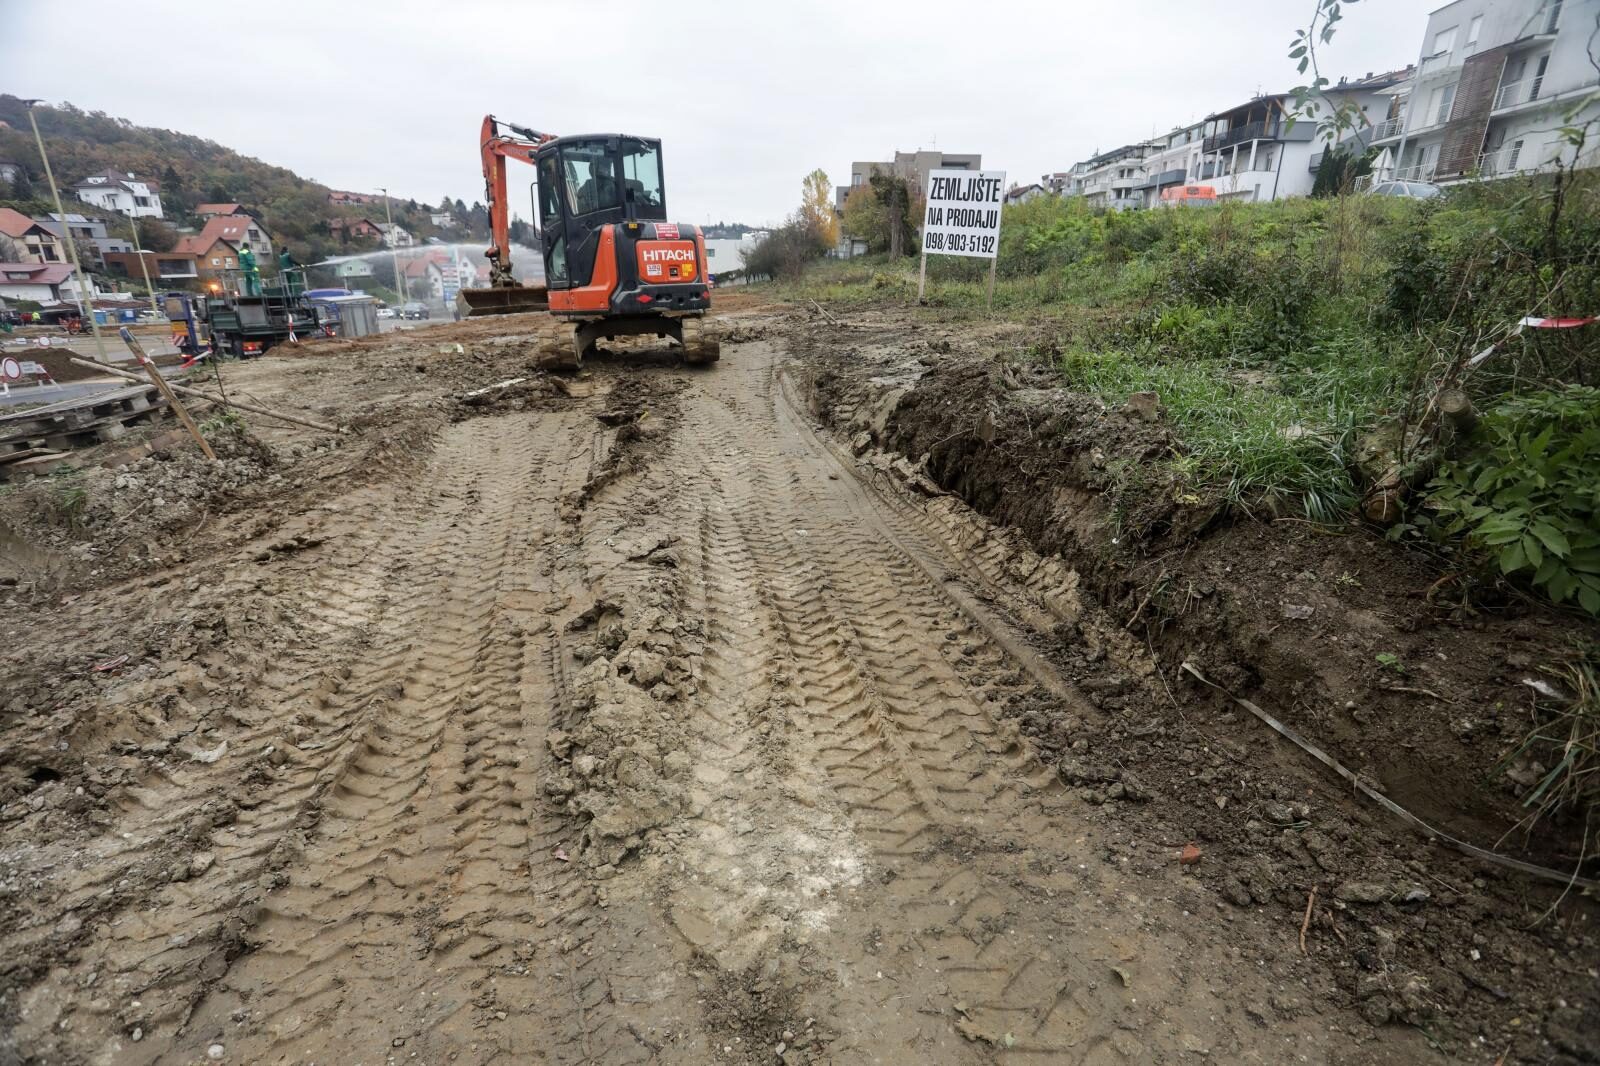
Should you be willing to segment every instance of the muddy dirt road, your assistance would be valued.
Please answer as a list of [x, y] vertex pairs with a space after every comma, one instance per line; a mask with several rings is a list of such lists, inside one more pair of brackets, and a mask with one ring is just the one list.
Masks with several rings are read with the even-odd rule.
[[[515, 376], [519, 342], [475, 322], [372, 344], [335, 366], [243, 367], [232, 386], [358, 421], [354, 439], [287, 461], [271, 494], [217, 511], [180, 550], [144, 560], [129, 576], [36, 593], [6, 625], [37, 667], [6, 694], [7, 795], [0, 846], [1, 1058], [40, 1063], [820, 1063], [1411, 1062], [1437, 1059], [1420, 1028], [1373, 1027], [1329, 993], [1336, 977], [1296, 949], [1297, 924], [1265, 909], [1227, 907], [1177, 859], [1186, 839], [1148, 839], [1081, 799], [1015, 726], [1018, 706], [1068, 722], [1098, 714], [1052, 658], [1061, 613], [1084, 613], [1073, 572], [1020, 546], [943, 493], [855, 458], [810, 417], [775, 318], [753, 315], [710, 371], [598, 361], [578, 381], [507, 387], [515, 402], [461, 402], [464, 390]], [[1152, 799], [1132, 765], [1107, 787], [1116, 802]], [[282, 454], [308, 441], [278, 434]], [[461, 337], [463, 356], [433, 350]]]

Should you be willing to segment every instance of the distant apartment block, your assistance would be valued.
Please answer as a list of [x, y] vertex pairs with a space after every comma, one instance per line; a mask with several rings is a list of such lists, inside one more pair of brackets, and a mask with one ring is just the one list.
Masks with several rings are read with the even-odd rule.
[[[1356, 129], [1341, 134], [1335, 150], [1373, 153], [1373, 180], [1399, 179], [1447, 184], [1600, 162], [1600, 0], [1456, 0], [1435, 10], [1428, 19], [1417, 63], [1402, 70], [1341, 81], [1325, 91], [1332, 104], [1352, 104], [1360, 113]], [[1167, 189], [1187, 184], [1208, 184], [1220, 200], [1273, 200], [1309, 194], [1329, 148], [1316, 117], [1295, 118], [1293, 96], [1281, 93], [1257, 96], [1147, 142], [1126, 145], [1041, 177], [1041, 184], [1052, 194], [1078, 196], [1107, 209], [1153, 206]], [[1563, 127], [1583, 127], [1595, 123], [1581, 152], [1560, 132]]]
[[1390, 89], [1391, 107], [1372, 133], [1371, 145], [1381, 150], [1374, 170], [1377, 177], [1447, 183], [1550, 169], [1557, 163], [1590, 165], [1600, 159], [1594, 131], [1581, 159], [1559, 133], [1573, 107], [1582, 108], [1569, 124], [1580, 125], [1600, 118], [1600, 71], [1591, 52], [1600, 23], [1600, 0], [1457, 0], [1430, 15], [1415, 76]]
[[852, 163], [850, 185], [836, 188], [836, 206], [842, 208], [850, 193], [856, 188], [868, 184], [873, 174], [880, 173], [892, 174], [906, 181], [913, 199], [919, 198], [927, 187], [929, 173], [935, 169], [982, 170], [981, 154], [945, 153], [933, 150], [920, 150], [912, 152], [895, 152], [892, 160], [876, 161], [857, 161]]
[[1143, 206], [1143, 196], [1138, 191], [1145, 179], [1144, 162], [1152, 146], [1146, 143], [1133, 143], [1096, 155], [1083, 162], [1081, 171], [1076, 180], [1075, 194], [1084, 198], [1091, 206], [1115, 210], [1123, 210]]

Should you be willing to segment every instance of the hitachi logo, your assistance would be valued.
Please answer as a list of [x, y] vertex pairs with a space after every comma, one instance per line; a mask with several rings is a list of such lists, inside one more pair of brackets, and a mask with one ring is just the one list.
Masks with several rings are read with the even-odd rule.
[[687, 248], [645, 248], [642, 253], [645, 262], [688, 262], [694, 260], [694, 250]]

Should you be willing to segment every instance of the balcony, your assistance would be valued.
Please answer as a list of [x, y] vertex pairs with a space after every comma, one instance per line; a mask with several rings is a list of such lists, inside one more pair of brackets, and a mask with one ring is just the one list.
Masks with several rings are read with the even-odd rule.
[[1368, 143], [1374, 144], [1401, 136], [1404, 131], [1405, 121], [1405, 115], [1396, 118], [1388, 119], [1373, 126]]
[[1429, 79], [1452, 71], [1460, 67], [1454, 51], [1438, 52], [1423, 58], [1419, 64], [1417, 78], [1422, 79]]
[[1229, 147], [1241, 143], [1259, 139], [1278, 140], [1281, 135], [1281, 123], [1275, 119], [1263, 119], [1244, 124], [1206, 138], [1203, 144], [1203, 151], [1210, 152]]
[[1392, 175], [1387, 176], [1384, 180], [1392, 180], [1426, 182], [1430, 182], [1434, 180], [1437, 168], [1437, 161], [1429, 161], [1395, 169]]
[[1502, 85], [1494, 97], [1493, 110], [1498, 111], [1527, 104], [1539, 100], [1544, 76], [1533, 76]]

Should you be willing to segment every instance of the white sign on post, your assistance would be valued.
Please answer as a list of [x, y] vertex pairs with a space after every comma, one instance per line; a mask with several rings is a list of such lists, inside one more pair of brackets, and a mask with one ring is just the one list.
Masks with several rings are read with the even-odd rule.
[[932, 170], [929, 174], [924, 221], [918, 300], [922, 300], [926, 282], [926, 261], [929, 253], [991, 259], [987, 301], [991, 306], [1005, 186], [1005, 171]]
[[929, 176], [923, 233], [923, 251], [929, 253], [986, 258], [997, 257], [1001, 214], [1005, 185], [1005, 173], [1000, 171], [933, 170]]

